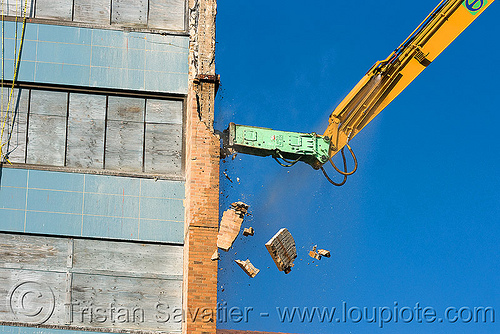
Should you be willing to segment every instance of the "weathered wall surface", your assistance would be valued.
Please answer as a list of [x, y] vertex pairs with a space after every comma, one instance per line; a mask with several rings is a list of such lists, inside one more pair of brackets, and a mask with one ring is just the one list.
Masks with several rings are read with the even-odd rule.
[[[6, 143], [3, 150], [11, 152], [8, 158], [10, 162], [62, 167], [153, 174], [174, 177], [183, 175], [183, 120], [184, 100], [176, 98], [130, 97], [125, 94], [85, 93], [68, 90], [25, 89], [14, 89], [13, 97], [16, 114], [9, 114], [6, 120], [14, 122], [14, 126], [7, 128], [2, 137]], [[4, 110], [8, 108], [9, 90], [4, 89]], [[12, 140], [7, 140], [10, 135]]]
[[[84, 23], [103, 26], [107, 28], [143, 28], [176, 31], [184, 31], [186, 24], [186, 2], [182, 0], [28, 0], [27, 12], [29, 17], [61, 23]], [[22, 16], [24, 9], [24, 0], [22, 2], [23, 8], [20, 1], [11, 0], [2, 2], [4, 14], [8, 16]]]
[[[183, 292], [184, 306], [191, 311], [204, 309], [215, 310], [217, 301], [217, 261], [212, 261], [211, 256], [217, 248], [219, 183], [219, 139], [213, 134], [214, 102], [216, 90], [215, 73], [215, 30], [216, 0], [190, 0], [189, 5], [190, 48], [189, 53], [189, 89], [187, 105], [187, 121], [186, 140], [187, 144], [186, 169], [186, 217], [184, 259], [184, 287]], [[182, 333], [215, 333], [216, 329], [215, 313], [212, 318], [199, 318], [195, 321], [185, 322]]]
[[[114, 242], [97, 240], [6, 234], [1, 233], [0, 238], [0, 294], [8, 298], [0, 298], [0, 311], [4, 322], [16, 323], [21, 322], [28, 325], [63, 326], [71, 329], [90, 328], [95, 327], [101, 329], [176, 331], [180, 329], [180, 322], [164, 321], [165, 315], [162, 311], [171, 308], [181, 309], [182, 261], [182, 248], [167, 245]], [[39, 312], [28, 313], [31, 309]]]
[[[216, 240], [218, 213], [218, 141], [212, 130], [214, 84], [194, 84], [198, 73], [215, 73], [213, 62], [215, 36], [212, 30], [210, 47], [198, 47], [198, 35], [207, 25], [198, 25], [198, 20], [204, 20], [206, 0], [190, 7], [197, 18], [188, 33], [187, 1], [181, 0], [88, 0], [29, 0], [28, 17], [16, 87], [6, 118], [8, 126], [2, 136], [4, 162], [0, 169], [0, 314], [0, 333], [66, 334], [80, 332], [116, 332], [215, 333], [215, 319], [207, 324], [204, 318], [183, 322], [181, 308], [215, 307], [217, 265], [210, 260]], [[21, 43], [21, 23], [15, 23], [12, 15], [21, 15], [19, 0], [4, 2], [5, 80], [14, 79], [15, 48]], [[16, 309], [13, 304], [26, 288], [30, 297], [39, 290], [52, 298], [42, 304], [35, 298], [24, 299], [27, 309]], [[46, 319], [35, 319], [32, 311], [54, 307]], [[199, 69], [204, 53], [208, 51], [212, 64], [209, 71]], [[3, 112], [7, 110], [10, 82], [3, 87]], [[211, 23], [210, 29], [215, 29], [215, 6]]]
[[[132, 32], [93, 28], [39, 24], [27, 22], [24, 43], [18, 77], [19, 81], [47, 84], [55, 84], [102, 88], [150, 91], [164, 93], [187, 94], [188, 66], [187, 60], [189, 40], [187, 36], [153, 34], [142, 32]], [[15, 22], [5, 22], [5, 65], [11, 65], [15, 59]], [[14, 71], [13, 66], [5, 66], [5, 80], [12, 80]], [[19, 46], [21, 25], [18, 25], [17, 45]]]
[[3, 231], [84, 237], [91, 237], [130, 240], [164, 242], [182, 245], [184, 226], [184, 182], [178, 181], [148, 179], [50, 171], [4, 168], [1, 177], [0, 200], [0, 229]]

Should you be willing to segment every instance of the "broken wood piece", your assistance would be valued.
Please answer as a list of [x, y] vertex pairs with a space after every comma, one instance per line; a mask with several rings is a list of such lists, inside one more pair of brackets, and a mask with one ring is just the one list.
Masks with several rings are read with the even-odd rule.
[[229, 250], [239, 233], [244, 217], [248, 210], [248, 205], [242, 202], [236, 202], [231, 204], [231, 208], [225, 211], [221, 220], [220, 225], [219, 232], [217, 238], [217, 246], [225, 251]]
[[309, 252], [309, 256], [315, 259], [320, 260], [321, 258], [321, 257], [316, 251], [312, 250], [310, 251]]
[[243, 232], [243, 235], [246, 236], [252, 236], [254, 235], [254, 231], [253, 227], [248, 227], [250, 228], [245, 228]]
[[224, 176], [232, 183], [234, 182], [232, 180], [225, 171], [223, 171]]
[[231, 204], [232, 207], [235, 211], [240, 212], [244, 214], [246, 214], [248, 210], [249, 207], [250, 206], [242, 202], [238, 201]]
[[235, 260], [235, 261], [245, 272], [248, 276], [252, 278], [256, 276], [260, 271], [259, 269], [255, 268], [253, 264], [251, 263], [249, 259], [245, 260], [247, 261], [237, 260]]
[[316, 244], [310, 252], [309, 250], [309, 256], [320, 261], [322, 256], [330, 258], [330, 251], [322, 249], [318, 250], [317, 251], [317, 246]]
[[281, 228], [265, 245], [267, 249], [274, 261], [279, 270], [285, 272], [285, 274], [288, 274], [293, 266], [293, 262], [297, 256], [295, 243], [293, 238], [290, 232], [285, 228]]
[[330, 258], [331, 254], [330, 255], [330, 251], [322, 249], [320, 249], [316, 252], [321, 256], [325, 256], [324, 257]]

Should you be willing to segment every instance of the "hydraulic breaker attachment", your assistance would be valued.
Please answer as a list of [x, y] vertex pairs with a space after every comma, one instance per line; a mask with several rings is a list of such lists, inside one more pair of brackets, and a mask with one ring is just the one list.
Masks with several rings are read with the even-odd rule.
[[223, 148], [231, 154], [236, 152], [259, 156], [271, 156], [283, 166], [288, 167], [293, 166], [297, 161], [302, 161], [310, 165], [315, 169], [320, 169], [322, 165], [328, 161], [329, 157], [330, 139], [326, 136], [319, 135], [315, 133], [301, 133], [281, 131], [258, 127], [239, 125], [230, 122], [228, 129], [224, 131]]

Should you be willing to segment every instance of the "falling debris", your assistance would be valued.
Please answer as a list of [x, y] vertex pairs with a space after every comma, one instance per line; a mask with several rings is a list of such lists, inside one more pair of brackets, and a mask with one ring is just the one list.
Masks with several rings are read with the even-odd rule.
[[318, 249], [318, 254], [321, 256], [325, 257], [330, 258], [331, 254], [330, 256], [330, 251], [322, 249], [320, 249], [319, 251]]
[[309, 251], [309, 256], [315, 259], [320, 260], [322, 256], [330, 258], [328, 257], [332, 256], [330, 255], [330, 251], [322, 249], [317, 250], [317, 246], [316, 244], [313, 248], [313, 250]]
[[243, 235], [246, 236], [252, 236], [254, 235], [254, 231], [253, 227], [248, 227], [250, 228], [245, 228], [243, 232]]
[[317, 253], [316, 248], [317, 250], [317, 246], [316, 244], [313, 248], [313, 250], [309, 251], [309, 256], [315, 259], [320, 260], [321, 258], [321, 256]]
[[228, 180], [232, 183], [233, 183], [233, 182], [226, 172], [224, 170], [223, 173]]
[[237, 260], [235, 260], [235, 261], [245, 272], [248, 276], [252, 278], [256, 276], [260, 271], [259, 269], [255, 268], [253, 264], [251, 263], [249, 259], [245, 260], [247, 261]]
[[211, 259], [212, 261], [219, 260], [220, 258], [218, 250], [215, 250], [215, 251], [212, 256]]
[[248, 205], [242, 202], [236, 202], [231, 204], [231, 208], [225, 211], [222, 218], [217, 239], [217, 246], [227, 252], [232, 245], [236, 237], [238, 236], [244, 217], [248, 210]]
[[280, 271], [284, 271], [287, 275], [293, 266], [293, 262], [297, 256], [295, 244], [294, 240], [290, 232], [285, 228], [281, 228], [265, 245], [274, 261]]

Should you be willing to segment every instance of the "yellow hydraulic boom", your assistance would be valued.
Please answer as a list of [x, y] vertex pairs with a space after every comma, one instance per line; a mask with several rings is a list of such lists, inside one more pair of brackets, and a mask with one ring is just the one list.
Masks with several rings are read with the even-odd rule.
[[[270, 155], [284, 167], [289, 167], [300, 161], [306, 162], [316, 169], [321, 169], [331, 183], [338, 186], [344, 184], [348, 176], [353, 174], [357, 168], [357, 160], [348, 142], [360, 131], [410, 84], [427, 66], [491, 4], [495, 0], [442, 0], [436, 7], [399, 47], [394, 50], [385, 60], [376, 62], [360, 81], [335, 109], [329, 117], [329, 124], [323, 135], [290, 132], [233, 124], [228, 128], [224, 146], [227, 149], [244, 153], [262, 156]], [[329, 178], [323, 166], [328, 161], [344, 178], [342, 182], [336, 183]], [[356, 165], [352, 171], [348, 173], [344, 149], [347, 145]], [[342, 153], [343, 171], [333, 164], [332, 157], [340, 151]]]
[[360, 131], [394, 99], [459, 35], [489, 6], [495, 1], [493, 0], [455, 0], [447, 1], [443, 0], [437, 6], [404, 42], [384, 60], [376, 63], [336, 108], [330, 116], [329, 123], [324, 135], [330, 137], [330, 158], [337, 153]]

